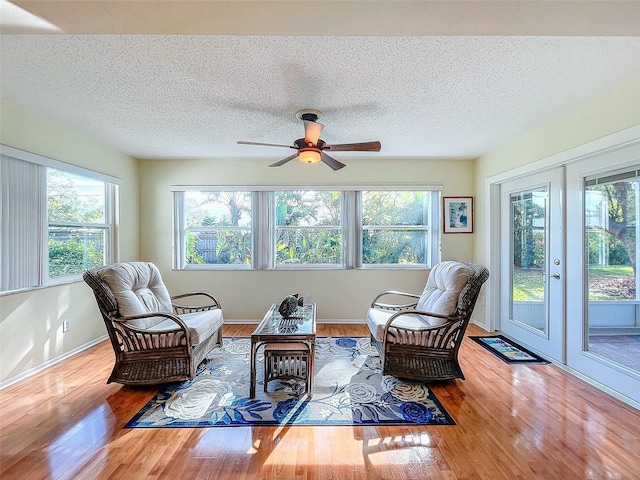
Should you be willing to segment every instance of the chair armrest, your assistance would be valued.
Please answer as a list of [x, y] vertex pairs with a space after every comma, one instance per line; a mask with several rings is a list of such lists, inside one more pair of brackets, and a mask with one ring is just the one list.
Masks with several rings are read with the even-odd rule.
[[[177, 316], [169, 313], [161, 312], [152, 312], [143, 314], [120, 317], [110, 317], [114, 324], [114, 329], [119, 339], [120, 348], [129, 352], [145, 350], [156, 350], [164, 348], [173, 348], [182, 346], [181, 339], [184, 338], [186, 348], [191, 348], [190, 332], [185, 323]], [[157, 318], [162, 317], [171, 320], [176, 324], [176, 328], [172, 329], [155, 331], [139, 328], [132, 325], [128, 322], [139, 319], [148, 318]], [[163, 339], [160, 343], [157, 339]]]
[[[393, 335], [394, 339], [391, 343], [402, 345], [418, 345], [431, 348], [453, 350], [456, 344], [458, 345], [462, 338], [459, 332], [464, 330], [464, 321], [468, 316], [463, 312], [458, 312], [458, 314], [449, 316], [437, 313], [418, 310], [408, 310], [395, 313], [388, 320], [385, 326], [383, 336], [385, 344], [389, 336], [390, 329], [392, 328], [398, 333]], [[394, 321], [404, 315], [426, 315], [447, 320], [443, 325], [434, 326], [416, 327], [400, 326], [392, 325]]]
[[[216, 308], [222, 308], [220, 302], [212, 295], [206, 292], [192, 292], [171, 296], [172, 304], [174, 311], [179, 310], [178, 313], [189, 313], [199, 311], [210, 310]], [[177, 304], [172, 301], [189, 297], [204, 297], [208, 299], [210, 303], [203, 305], [187, 305]]]
[[455, 315], [446, 315], [438, 313], [418, 310], [403, 310], [394, 314], [387, 320], [385, 328], [385, 334], [395, 320], [404, 315], [415, 315], [428, 316], [447, 320], [447, 322], [439, 326], [419, 327], [414, 328], [404, 327], [393, 327], [396, 328], [400, 328], [406, 330], [421, 331], [421, 332], [441, 329], [445, 328], [449, 328], [451, 323], [454, 323], [459, 321], [465, 317], [464, 311]]
[[[419, 299], [420, 295], [412, 293], [397, 291], [384, 291], [376, 296], [373, 300], [371, 304], [371, 308], [378, 308], [388, 310], [404, 310], [416, 307], [417, 303], [417, 299]], [[387, 295], [391, 295], [410, 298], [416, 299], [416, 301], [411, 303], [399, 304], [384, 303], [377, 301], [381, 298]]]
[[[184, 331], [188, 339], [189, 331], [185, 323], [178, 317], [174, 314], [162, 312], [152, 312], [148, 313], [129, 316], [115, 317], [111, 317], [111, 320], [116, 323], [122, 324], [123, 327], [129, 330], [140, 333], [149, 334], [147, 333], [160, 334], [169, 333], [182, 330]], [[148, 318], [156, 318], [161, 317], [169, 319], [176, 323], [176, 327], [174, 330], [156, 331], [150, 331], [145, 329], [141, 329], [131, 325], [128, 322], [139, 319]]]

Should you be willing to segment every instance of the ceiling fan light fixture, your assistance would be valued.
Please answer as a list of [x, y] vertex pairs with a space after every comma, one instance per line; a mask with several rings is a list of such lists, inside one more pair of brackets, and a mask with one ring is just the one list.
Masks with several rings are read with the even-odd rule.
[[306, 149], [304, 148], [299, 150], [298, 160], [304, 163], [316, 163], [320, 162], [321, 158], [321, 153], [316, 149], [310, 148]]
[[381, 150], [381, 145], [379, 141], [353, 143], [327, 145], [325, 141], [319, 138], [324, 126], [317, 121], [322, 113], [316, 110], [307, 109], [296, 112], [296, 117], [304, 122], [304, 137], [296, 139], [292, 145], [288, 145], [245, 141], [238, 141], [237, 144], [282, 147], [294, 149], [297, 152], [269, 165], [269, 167], [279, 167], [297, 158], [300, 162], [309, 164], [322, 162], [335, 171], [347, 166], [325, 152], [326, 149], [330, 152], [337, 151], [350, 151], [377, 152]]

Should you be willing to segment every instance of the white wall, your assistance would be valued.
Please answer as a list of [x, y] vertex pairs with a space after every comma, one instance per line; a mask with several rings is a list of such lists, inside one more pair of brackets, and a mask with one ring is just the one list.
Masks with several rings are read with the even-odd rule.
[[[473, 195], [474, 177], [474, 161], [455, 160], [382, 159], [373, 155], [369, 158], [358, 157], [350, 160], [344, 155], [339, 158], [348, 166], [335, 172], [323, 164], [307, 165], [294, 161], [278, 168], [268, 168], [269, 160], [234, 159], [230, 160], [144, 160], [140, 162], [140, 258], [158, 264], [171, 294], [205, 289], [217, 296], [223, 306], [225, 318], [243, 320], [259, 320], [272, 303], [280, 301], [286, 294], [294, 292], [312, 296], [313, 301], [318, 304], [318, 319], [323, 320], [364, 320], [364, 316], [373, 296], [383, 290], [396, 289], [420, 292], [425, 285], [426, 271], [376, 270], [304, 271], [172, 271], [172, 204], [171, 185], [425, 185], [442, 185], [444, 196], [462, 196]], [[442, 237], [442, 259], [473, 260], [474, 234], [449, 234]]]
[[[17, 376], [66, 354], [106, 334], [105, 328], [91, 290], [82, 282], [40, 289], [33, 291], [0, 296], [0, 383]], [[0, 143], [67, 163], [76, 165], [121, 178], [119, 251], [121, 260], [136, 260], [138, 256], [138, 170], [137, 161], [77, 134], [16, 107], [2, 103], [0, 111]], [[62, 335], [62, 320], [70, 320], [70, 331]]]

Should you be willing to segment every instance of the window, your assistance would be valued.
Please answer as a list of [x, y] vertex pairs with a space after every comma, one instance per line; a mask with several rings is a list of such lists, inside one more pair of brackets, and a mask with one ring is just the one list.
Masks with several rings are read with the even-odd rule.
[[48, 273], [50, 278], [81, 274], [85, 269], [106, 264], [106, 246], [110, 225], [106, 222], [107, 184], [102, 181], [81, 176], [54, 169], [48, 167], [47, 172], [48, 259]]
[[113, 209], [117, 188], [114, 182], [107, 181], [109, 177], [43, 157], [2, 145], [1, 170], [2, 201], [0, 205], [3, 220], [0, 235], [0, 268], [1, 274], [0, 291], [11, 291], [48, 285], [76, 279], [86, 268], [111, 263], [113, 248]]
[[[363, 191], [361, 195], [362, 229], [362, 265], [432, 265], [432, 254], [430, 232], [434, 224], [433, 219], [432, 196], [430, 192], [418, 191]], [[439, 206], [437, 197], [434, 203]]]
[[275, 193], [276, 230], [275, 239], [276, 265], [310, 264], [319, 265], [343, 265], [342, 193], [338, 191], [281, 191]]
[[185, 234], [185, 253], [184, 264], [192, 266], [199, 265], [233, 265], [250, 267], [252, 263], [252, 231], [251, 227], [252, 217], [252, 198], [250, 192], [221, 191], [209, 192], [190, 191], [184, 193], [185, 217], [186, 221]]
[[398, 190], [394, 189], [364, 190], [325, 187], [303, 188], [254, 187], [248, 190], [219, 189], [215, 187], [174, 187], [175, 249], [174, 265], [179, 269], [215, 268], [228, 269], [252, 269], [391, 268], [426, 268], [439, 261], [440, 233], [440, 189]]

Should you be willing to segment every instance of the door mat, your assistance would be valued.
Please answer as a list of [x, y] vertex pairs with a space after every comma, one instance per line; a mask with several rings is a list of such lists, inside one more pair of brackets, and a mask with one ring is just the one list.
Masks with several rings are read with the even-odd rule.
[[507, 363], [514, 364], [523, 363], [532, 364], [548, 364], [549, 361], [522, 347], [516, 343], [500, 335], [493, 336], [470, 336], [468, 337]]

